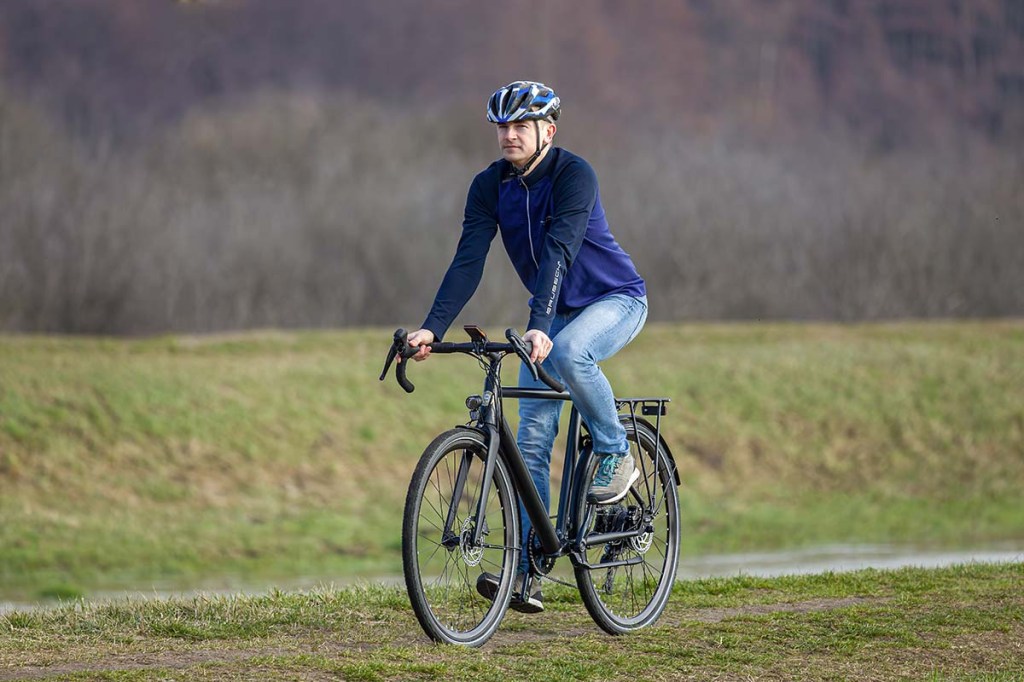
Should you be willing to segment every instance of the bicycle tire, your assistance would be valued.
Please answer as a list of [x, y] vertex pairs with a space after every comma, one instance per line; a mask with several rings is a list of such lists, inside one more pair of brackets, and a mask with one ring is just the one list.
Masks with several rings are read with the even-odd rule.
[[[486, 449], [483, 434], [463, 427], [442, 433], [425, 449], [414, 472], [407, 495], [403, 520], [402, 550], [405, 582], [412, 607], [423, 630], [433, 641], [474, 647], [482, 645], [494, 633], [508, 608], [514, 573], [519, 555], [519, 517], [515, 495], [506, 467], [500, 457], [495, 463], [484, 520], [486, 526], [480, 547], [471, 547], [469, 542], [483, 478]], [[458, 533], [458, 544], [442, 544], [442, 533], [446, 522], [459, 465], [468, 466], [466, 481], [452, 526], [453, 533]], [[499, 588], [492, 603], [476, 592], [476, 576], [485, 568], [499, 574]]]
[[[652, 519], [654, 531], [629, 540], [607, 543], [586, 549], [584, 556], [593, 569], [575, 562], [574, 573], [582, 599], [595, 624], [612, 635], [626, 634], [651, 624], [659, 618], [668, 602], [678, 566], [680, 531], [678, 491], [670, 457], [657, 440], [654, 430], [644, 422], [637, 422], [635, 432], [632, 419], [624, 416], [623, 421], [636, 466], [641, 469], [641, 476], [625, 499], [618, 504], [601, 506], [589, 505], [584, 493], [577, 504], [577, 524], [583, 524], [588, 517], [588, 507], [593, 508], [587, 533], [626, 530], [630, 506], [644, 510], [656, 511]], [[603, 568], [599, 564], [620, 560], [634, 560], [639, 556], [640, 562], [634, 565]], [[586, 481], [591, 481], [597, 468], [597, 458], [588, 453], [589, 458]], [[613, 527], [618, 519], [623, 527]], [[653, 493], [648, 496], [648, 485]]]

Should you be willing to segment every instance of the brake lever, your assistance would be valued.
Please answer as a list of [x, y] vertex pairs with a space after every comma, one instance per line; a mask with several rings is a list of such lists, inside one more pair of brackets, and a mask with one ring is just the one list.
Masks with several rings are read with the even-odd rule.
[[399, 351], [399, 342], [400, 338], [407, 338], [407, 334], [404, 329], [401, 328], [395, 331], [392, 345], [389, 350], [384, 366], [379, 378], [380, 381], [384, 381], [388, 371]]
[[536, 365], [530, 359], [530, 352], [525, 343], [514, 328], [507, 328], [505, 334], [507, 339], [513, 347], [516, 353], [528, 368], [532, 376], [535, 381], [539, 380], [538, 371]]
[[[384, 368], [379, 378], [383, 382], [391, 365], [395, 358], [400, 355], [404, 360], [415, 354], [416, 350], [408, 347], [408, 334], [405, 329], [400, 328], [395, 331], [393, 339], [393, 343], [388, 353]], [[407, 379], [406, 362], [398, 362], [396, 369], [396, 377], [399, 384], [407, 393], [412, 393], [415, 389], [414, 385]]]
[[527, 366], [532, 376], [535, 381], [539, 380], [555, 391], [560, 393], [566, 390], [564, 384], [553, 377], [538, 363], [535, 363], [530, 360], [530, 350], [527, 346], [525, 341], [519, 336], [515, 329], [510, 328], [506, 330], [506, 337], [515, 350], [516, 353]]

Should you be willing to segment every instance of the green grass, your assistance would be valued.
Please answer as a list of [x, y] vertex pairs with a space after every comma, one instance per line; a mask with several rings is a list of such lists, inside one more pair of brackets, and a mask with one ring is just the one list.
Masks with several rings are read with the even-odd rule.
[[[322, 578], [399, 573], [399, 525], [405, 490], [418, 454], [437, 432], [466, 421], [464, 397], [480, 390], [480, 370], [466, 358], [442, 357], [414, 365], [410, 375], [419, 388], [411, 397], [394, 384], [375, 381], [391, 334], [382, 329], [338, 332], [274, 332], [132, 340], [0, 336], [0, 597], [85, 596], [103, 589], [256, 583], [310, 576]], [[664, 394], [674, 399], [663, 428], [683, 473], [684, 553], [783, 548], [840, 542], [886, 542], [954, 546], [1024, 538], [1019, 492], [1024, 484], [1024, 327], [1019, 321], [864, 325], [653, 325], [605, 367], [619, 394]]]
[[418, 627], [402, 590], [372, 586], [248, 597], [200, 597], [184, 600], [122, 600], [109, 604], [67, 603], [50, 610], [10, 613], [0, 617], [0, 680], [28, 676], [78, 680], [251, 679], [478, 679], [482, 680], [731, 679], [834, 679], [1021, 680], [1024, 655], [1024, 564], [973, 565], [934, 570], [875, 571], [766, 579], [747, 577], [680, 582], [658, 625], [620, 638], [606, 636], [590, 621], [574, 589], [548, 585], [545, 589], [547, 610], [541, 616], [510, 613], [492, 640], [481, 651], [431, 645]]

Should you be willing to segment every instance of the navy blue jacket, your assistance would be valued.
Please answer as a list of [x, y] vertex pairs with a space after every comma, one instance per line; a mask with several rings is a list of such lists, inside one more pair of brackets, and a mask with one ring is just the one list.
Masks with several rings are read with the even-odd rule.
[[467, 197], [462, 233], [454, 259], [442, 282], [423, 326], [440, 340], [479, 285], [490, 244], [499, 229], [506, 250], [522, 282], [532, 294], [528, 328], [549, 332], [555, 313], [566, 313], [583, 307], [612, 294], [646, 295], [645, 284], [628, 255], [612, 237], [600, 199], [596, 174], [585, 160], [562, 148], [553, 148], [526, 178], [516, 177], [509, 162], [499, 159], [474, 178]]

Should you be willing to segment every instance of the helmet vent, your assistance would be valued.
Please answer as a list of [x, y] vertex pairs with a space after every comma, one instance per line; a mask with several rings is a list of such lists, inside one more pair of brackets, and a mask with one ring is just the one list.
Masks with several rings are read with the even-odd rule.
[[494, 123], [506, 123], [527, 120], [557, 120], [560, 113], [560, 100], [552, 89], [542, 83], [531, 81], [514, 81], [494, 92], [488, 101], [487, 112], [487, 119]]

